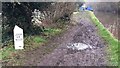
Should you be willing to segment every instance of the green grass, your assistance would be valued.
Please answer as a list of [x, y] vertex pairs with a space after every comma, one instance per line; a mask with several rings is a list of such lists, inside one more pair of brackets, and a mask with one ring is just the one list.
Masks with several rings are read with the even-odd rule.
[[[2, 60], [6, 61], [7, 60], [8, 61], [12, 59], [10, 58], [15, 59], [14, 58], [17, 54], [21, 54], [20, 53], [25, 51], [29, 51], [40, 46], [41, 45], [45, 43], [50, 39], [46, 38], [52, 36], [59, 34], [62, 30], [61, 29], [53, 28], [46, 28], [44, 32], [42, 32], [48, 36], [43, 37], [45, 36], [40, 35], [28, 36], [24, 38], [24, 47], [25, 45], [24, 50], [15, 50], [14, 47], [13, 42], [9, 42], [7, 47], [1, 49], [0, 52], [1, 53], [3, 54], [1, 55], [0, 56], [1, 59], [0, 60]], [[12, 60], [14, 61], [16, 60]]]
[[12, 46], [7, 46], [9, 47], [5, 48], [4, 49], [0, 51], [2, 54], [1, 58], [4, 60], [5, 59], [9, 58], [11, 55], [15, 50]]
[[54, 28], [50, 29], [52, 28], [46, 28], [44, 32], [44, 34], [53, 36], [60, 33], [62, 30], [60, 29]]
[[47, 41], [43, 38], [41, 37], [34, 37], [33, 41], [36, 43], [40, 43], [45, 42]]
[[97, 25], [98, 31], [101, 37], [107, 42], [108, 46], [108, 51], [110, 55], [109, 57], [110, 59], [111, 65], [115, 65], [118, 66], [118, 56], [120, 55], [118, 51], [118, 44], [120, 44], [120, 41], [119, 41], [114, 37], [113, 36], [103, 25], [102, 23], [101, 25], [101, 23], [96, 17], [93, 12], [88, 12], [90, 15], [90, 17], [95, 25]]

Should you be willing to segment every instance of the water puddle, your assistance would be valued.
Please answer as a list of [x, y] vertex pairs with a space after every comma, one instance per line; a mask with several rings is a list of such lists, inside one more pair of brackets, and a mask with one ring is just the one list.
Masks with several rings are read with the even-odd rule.
[[93, 46], [82, 43], [71, 43], [66, 47], [73, 50], [84, 50], [90, 48], [92, 49], [92, 47]]

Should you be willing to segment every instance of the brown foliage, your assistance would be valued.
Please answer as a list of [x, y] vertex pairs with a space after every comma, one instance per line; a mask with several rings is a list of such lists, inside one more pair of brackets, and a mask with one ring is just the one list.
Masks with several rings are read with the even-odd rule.
[[57, 19], [58, 21], [58, 19], [66, 14], [70, 16], [70, 14], [74, 11], [76, 7], [75, 3], [70, 2], [72, 3], [68, 2], [58, 2], [56, 3], [55, 3], [52, 5], [47, 9], [46, 8], [47, 15], [46, 20], [53, 23], [54, 21], [55, 23]]

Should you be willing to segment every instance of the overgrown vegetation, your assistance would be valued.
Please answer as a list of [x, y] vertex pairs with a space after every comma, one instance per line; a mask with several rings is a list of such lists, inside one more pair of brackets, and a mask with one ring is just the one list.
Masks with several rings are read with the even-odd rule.
[[110, 56], [108, 56], [110, 60], [111, 63], [109, 64], [114, 65], [118, 66], [119, 60], [118, 58], [120, 54], [119, 51], [118, 46], [120, 45], [120, 41], [118, 40], [114, 37], [113, 36], [101, 23], [96, 17], [93, 12], [88, 12], [90, 15], [90, 17], [95, 25], [97, 26], [98, 30], [98, 32], [103, 39], [105, 40], [108, 45], [108, 54], [109, 52]]
[[[7, 41], [5, 40], [11, 40], [9, 39], [13, 38], [13, 29], [15, 25], [17, 25], [23, 29], [24, 29], [24, 33], [30, 35], [37, 35], [35, 34], [39, 35], [42, 32], [44, 31], [40, 28], [43, 27], [49, 27], [55, 23], [61, 18], [66, 18], [65, 16], [67, 15], [68, 18], [75, 9], [76, 5], [75, 3], [68, 3], [70, 2], [66, 3], [60, 2], [61, 3], [57, 2], [3, 2], [2, 5], [2, 19], [3, 17], [2, 26], [2, 41], [3, 43]], [[41, 23], [42, 21], [42, 26], [34, 25], [33, 24], [35, 23], [31, 22], [32, 18], [31, 16], [35, 9], [39, 10], [43, 15], [44, 13], [45, 19], [41, 21], [40, 19]]]

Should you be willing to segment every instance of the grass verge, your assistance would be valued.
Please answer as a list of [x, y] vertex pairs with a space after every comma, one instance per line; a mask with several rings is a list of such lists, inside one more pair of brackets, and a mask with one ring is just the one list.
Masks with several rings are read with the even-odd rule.
[[15, 61], [17, 63], [15, 65], [18, 63], [16, 58], [19, 54], [20, 56], [20, 53], [22, 53], [26, 51], [30, 51], [44, 44], [48, 41], [50, 37], [57, 35], [62, 32], [62, 29], [56, 28], [46, 28], [44, 32], [42, 33], [46, 35], [45, 36], [41, 35], [28, 36], [24, 38], [24, 49], [22, 50], [16, 50], [14, 49], [14, 45], [12, 41], [10, 41], [7, 45], [9, 46], [0, 49], [0, 53], [2, 53], [2, 55], [0, 55], [1, 60], [0, 58], [0, 60], [3, 62]]
[[103, 25], [96, 17], [93, 12], [88, 11], [88, 12], [90, 15], [90, 17], [93, 23], [97, 26], [98, 30], [99, 33], [101, 37], [105, 40], [108, 45], [108, 51], [110, 55], [111, 56], [107, 56], [110, 58], [110, 64], [116, 66], [118, 66], [118, 61], [119, 63], [118, 56], [120, 55], [118, 50], [118, 46], [120, 43], [120, 41], [118, 40], [114, 37], [113, 36]]

